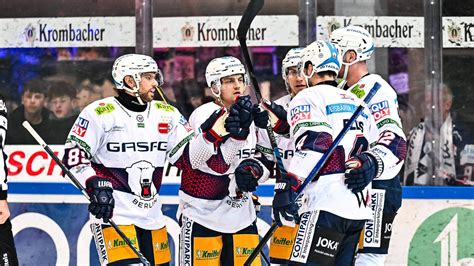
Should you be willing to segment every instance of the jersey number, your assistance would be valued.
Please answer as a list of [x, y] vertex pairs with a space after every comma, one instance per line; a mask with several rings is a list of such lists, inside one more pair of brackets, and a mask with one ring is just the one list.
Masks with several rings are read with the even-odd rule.
[[358, 134], [355, 139], [353, 147], [350, 153], [349, 154], [349, 158], [351, 158], [359, 154], [364, 151], [365, 151], [369, 148], [369, 144], [367, 139], [362, 134]]
[[73, 148], [68, 151], [68, 158], [67, 163], [69, 167], [73, 167], [79, 164], [88, 164], [90, 161], [86, 158], [85, 154], [86, 153], [78, 148]]

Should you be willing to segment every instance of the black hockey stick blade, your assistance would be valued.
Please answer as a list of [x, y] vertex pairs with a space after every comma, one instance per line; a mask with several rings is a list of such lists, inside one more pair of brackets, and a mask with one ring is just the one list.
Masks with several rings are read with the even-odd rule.
[[244, 13], [238, 26], [237, 33], [239, 40], [244, 40], [245, 42], [247, 32], [253, 20], [259, 12], [263, 7], [264, 3], [264, 0], [251, 0]]

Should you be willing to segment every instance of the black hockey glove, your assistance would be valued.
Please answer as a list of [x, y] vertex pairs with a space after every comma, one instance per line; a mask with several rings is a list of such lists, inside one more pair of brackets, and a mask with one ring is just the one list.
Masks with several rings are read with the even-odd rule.
[[240, 127], [243, 129], [249, 129], [250, 126], [253, 120], [252, 107], [253, 105], [251, 101], [251, 97], [249, 96], [241, 96], [237, 98], [235, 102], [231, 107], [232, 110], [232, 108], [238, 111], [239, 115], [240, 123]]
[[208, 141], [216, 145], [223, 141], [223, 137], [228, 134], [224, 126], [224, 122], [227, 117], [226, 113], [224, 108], [221, 108], [213, 113], [205, 122], [201, 124], [201, 129], [203, 133], [203, 137]]
[[254, 105], [252, 110], [255, 118], [254, 119], [255, 124], [257, 127], [265, 129], [269, 120], [271, 124], [273, 131], [278, 134], [283, 135], [289, 134], [290, 127], [287, 121], [287, 113], [285, 109], [281, 106], [272, 102], [261, 101], [260, 105]]
[[238, 189], [243, 192], [251, 192], [255, 191], [258, 185], [258, 181], [263, 174], [264, 170], [258, 161], [251, 159], [246, 159], [241, 162], [235, 171], [235, 176]]
[[114, 202], [113, 193], [113, 187], [111, 182], [107, 179], [102, 177], [97, 176], [93, 176], [86, 180], [86, 190], [89, 196], [91, 201], [89, 205], [89, 212], [93, 215], [98, 219], [103, 219], [104, 223], [108, 223], [113, 215]]
[[300, 180], [297, 177], [290, 173], [288, 173], [281, 178], [276, 180], [275, 187], [275, 195], [273, 201], [273, 213], [275, 221], [279, 226], [283, 225], [281, 217], [288, 221], [293, 221], [298, 224], [300, 219], [298, 212], [298, 206], [296, 202], [296, 192], [301, 184]]
[[345, 182], [348, 188], [355, 194], [356, 194], [364, 190], [364, 189], [377, 175], [379, 171], [381, 172], [382, 165], [378, 165], [377, 161], [373, 155], [366, 152], [364, 152], [351, 158], [345, 163], [346, 167], [345, 176]]

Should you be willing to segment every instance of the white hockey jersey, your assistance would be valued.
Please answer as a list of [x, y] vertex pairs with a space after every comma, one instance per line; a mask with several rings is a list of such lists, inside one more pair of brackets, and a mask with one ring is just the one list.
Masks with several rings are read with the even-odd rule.
[[375, 83], [378, 82], [381, 86], [377, 92], [368, 104], [370, 110], [377, 126], [379, 137], [376, 143], [371, 144], [370, 151], [378, 154], [382, 160], [384, 166], [382, 174], [375, 181], [392, 179], [397, 176], [401, 169], [406, 156], [407, 147], [406, 142], [406, 137], [402, 129], [401, 119], [399, 118], [397, 95], [395, 91], [381, 76], [374, 74], [370, 74], [361, 78], [358, 82], [347, 90], [351, 92], [359, 98], [363, 100]]
[[[289, 136], [285, 136], [274, 133], [275, 138], [280, 154], [283, 164], [284, 168], [288, 169], [290, 160], [293, 156], [294, 152], [294, 148], [293, 143], [290, 139]], [[262, 153], [270, 160], [275, 161], [273, 154], [273, 151], [271, 146], [269, 137], [266, 129], [258, 128], [258, 136], [259, 144], [256, 145], [258, 151]], [[288, 94], [276, 100], [275, 99], [275, 104], [282, 106], [288, 112], [288, 107], [291, 100], [291, 95]]]
[[[351, 93], [335, 88], [336, 82], [326, 82], [301, 91], [290, 103], [288, 117], [291, 139], [295, 144], [296, 150], [288, 170], [303, 180], [307, 177], [313, 168], [353, 114], [360, 102]], [[324, 210], [344, 218], [356, 220], [367, 219], [371, 217], [371, 210], [368, 205], [370, 185], [363, 191], [364, 198], [357, 196], [348, 189], [344, 183], [345, 161], [353, 155], [368, 148], [368, 144], [375, 139], [375, 123], [366, 108], [351, 127], [342, 140], [319, 174], [317, 181], [310, 183], [304, 192], [307, 199], [307, 205], [308, 211], [315, 210]]]
[[[182, 116], [176, 108], [159, 101], [148, 103], [145, 111], [139, 112], [132, 111], [126, 108], [114, 97], [109, 97], [92, 103], [81, 112], [70, 132], [67, 139], [63, 161], [84, 187], [88, 178], [94, 175], [98, 175], [108, 179], [112, 182], [114, 190], [115, 207], [113, 213], [113, 220], [120, 225], [126, 225], [133, 224], [141, 228], [151, 230], [162, 228], [165, 222], [161, 209], [159, 194], [165, 160], [175, 163], [180, 157], [186, 144], [192, 139], [194, 134], [186, 119]], [[92, 222], [102, 222], [91, 216]]]
[[7, 109], [2, 95], [0, 95], [0, 200], [5, 200], [7, 197], [7, 192], [8, 188], [7, 181], [7, 171], [6, 164], [7, 156], [4, 151], [6, 135], [6, 132], [8, 128]]
[[[190, 123], [197, 134], [195, 140], [189, 146], [190, 151], [199, 150], [201, 159], [206, 159], [204, 164], [195, 163], [195, 158], [189, 158], [190, 162], [183, 168], [181, 186], [179, 193], [180, 201], [177, 215], [178, 219], [183, 215], [209, 229], [224, 233], [234, 233], [251, 225], [256, 220], [256, 213], [251, 193], [244, 193], [240, 196], [236, 196], [236, 187], [234, 171], [242, 160], [254, 157], [257, 139], [255, 125], [251, 123], [250, 133], [245, 141], [229, 138], [215, 148], [213, 144], [204, 139], [200, 127], [211, 115], [221, 107], [211, 101], [199, 107], [191, 114]], [[264, 176], [269, 176], [269, 171], [264, 167]]]

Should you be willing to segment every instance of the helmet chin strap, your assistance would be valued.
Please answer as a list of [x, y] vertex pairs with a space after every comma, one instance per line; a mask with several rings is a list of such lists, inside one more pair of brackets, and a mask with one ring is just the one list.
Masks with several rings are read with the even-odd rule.
[[139, 104], [141, 105], [145, 105], [145, 104], [141, 98], [139, 94], [139, 84], [141, 80], [140, 75], [141, 74], [135, 74], [131, 76], [134, 79], [135, 83], [136, 86], [132, 88], [125, 87], [125, 90], [131, 93], [136, 97]]

